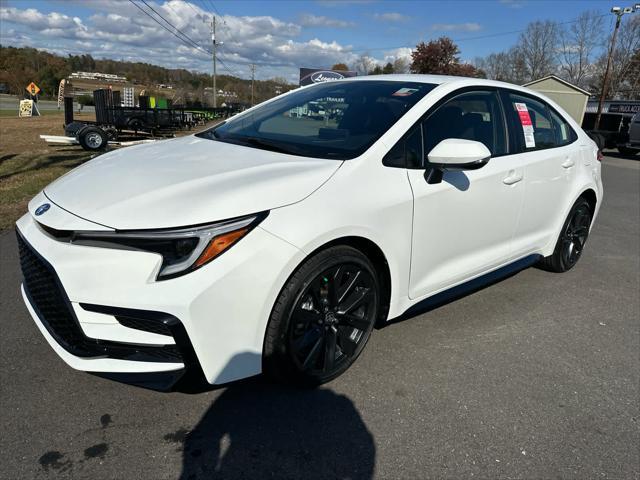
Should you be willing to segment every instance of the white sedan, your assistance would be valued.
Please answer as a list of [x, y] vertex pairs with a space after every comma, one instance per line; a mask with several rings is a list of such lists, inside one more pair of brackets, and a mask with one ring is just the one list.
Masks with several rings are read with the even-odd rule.
[[302, 88], [259, 105], [197, 135], [109, 152], [83, 165], [44, 188], [29, 204], [29, 212], [16, 223], [24, 281], [22, 291], [28, 309], [49, 344], [70, 367], [154, 388], [170, 388], [186, 371], [217, 385], [264, 372], [281, 381], [317, 386], [344, 373], [360, 355], [374, 327], [434, 301], [475, 288], [480, 282], [534, 264], [558, 273], [572, 268], [580, 257], [603, 198], [600, 155], [594, 143], [556, 103], [526, 88], [482, 79], [412, 75], [386, 75], [341, 80]]

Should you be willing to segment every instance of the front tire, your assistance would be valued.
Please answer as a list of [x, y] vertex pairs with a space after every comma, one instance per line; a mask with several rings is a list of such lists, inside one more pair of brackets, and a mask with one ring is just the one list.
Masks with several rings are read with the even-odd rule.
[[581, 256], [583, 250], [588, 237], [592, 218], [591, 208], [589, 204], [585, 199], [581, 197], [576, 201], [563, 225], [561, 232], [552, 255], [541, 260], [539, 266], [544, 269], [550, 271], [560, 273], [570, 270], [577, 262]]
[[327, 382], [339, 376], [353, 364], [367, 343], [380, 310], [380, 285], [374, 265], [360, 251], [348, 246], [335, 246], [321, 252], [305, 261], [292, 276], [282, 290], [274, 306], [267, 329], [264, 348], [263, 366], [266, 374], [280, 382], [314, 386]]

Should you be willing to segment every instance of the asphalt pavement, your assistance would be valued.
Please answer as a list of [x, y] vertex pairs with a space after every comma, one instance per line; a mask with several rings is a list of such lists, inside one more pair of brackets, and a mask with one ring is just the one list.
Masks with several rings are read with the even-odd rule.
[[14, 233], [0, 233], [0, 454], [0, 479], [61, 478], [122, 479], [278, 478], [407, 479], [432, 478], [524, 478], [627, 479], [640, 478], [640, 159], [606, 158], [603, 169], [605, 200], [582, 259], [574, 269], [564, 274], [554, 274], [531, 268], [449, 304], [377, 330], [357, 363], [343, 376], [318, 390], [306, 391], [273, 386], [259, 377], [204, 393], [159, 393], [117, 383], [69, 369], [52, 351], [32, 321], [18, 294], [20, 278]]
[[[17, 117], [19, 106], [19, 101], [23, 99], [16, 96], [3, 94], [0, 97], [0, 110], [15, 110]], [[58, 110], [63, 111], [63, 107], [59, 108], [56, 100], [38, 100], [38, 107], [40, 111], [53, 111]], [[82, 111], [86, 113], [95, 111], [94, 106], [84, 106]], [[79, 106], [77, 102], [74, 102], [74, 111], [78, 110]]]

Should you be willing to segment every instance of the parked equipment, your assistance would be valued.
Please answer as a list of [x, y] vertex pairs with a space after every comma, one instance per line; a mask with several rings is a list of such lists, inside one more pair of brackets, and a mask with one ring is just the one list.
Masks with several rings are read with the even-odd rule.
[[177, 130], [190, 129], [198, 125], [204, 125], [207, 121], [217, 117], [227, 117], [236, 112], [230, 108], [204, 109], [194, 110], [172, 107], [168, 101], [158, 103], [168, 108], [157, 108], [150, 106], [149, 97], [140, 96], [138, 107], [126, 106], [121, 106], [120, 92], [107, 89], [98, 89], [93, 92], [95, 107], [96, 118], [95, 122], [87, 121], [74, 121], [73, 114], [73, 97], [64, 97], [65, 117], [65, 135], [76, 138], [81, 146], [86, 150], [96, 151], [104, 149], [110, 141], [116, 141], [124, 134], [135, 138], [148, 136], [157, 137], [164, 137], [173, 136]]

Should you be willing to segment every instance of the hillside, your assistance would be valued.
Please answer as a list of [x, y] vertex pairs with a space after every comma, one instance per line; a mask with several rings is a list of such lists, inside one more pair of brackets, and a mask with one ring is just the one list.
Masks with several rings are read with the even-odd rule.
[[[75, 71], [97, 72], [121, 75], [136, 84], [148, 85], [167, 84], [171, 85], [176, 89], [183, 89], [193, 101], [202, 101], [204, 97], [204, 87], [211, 87], [211, 75], [182, 69], [170, 69], [146, 63], [101, 59], [95, 59], [90, 55], [70, 55], [64, 57], [44, 51], [31, 48], [19, 48], [0, 45], [0, 83], [5, 83], [11, 94], [22, 95], [27, 84], [33, 80], [40, 87], [44, 98], [56, 98], [59, 81]], [[217, 75], [217, 88], [227, 91], [235, 91], [238, 95], [238, 101], [249, 102], [251, 98], [251, 81], [226, 75]], [[284, 91], [294, 87], [281, 79], [255, 80], [255, 102], [263, 101], [274, 96], [277, 88]]]

